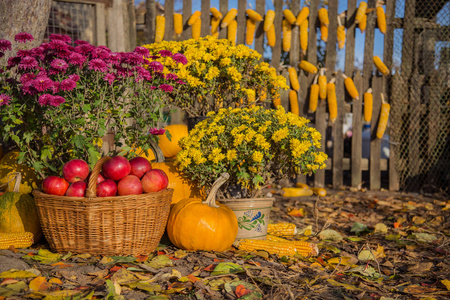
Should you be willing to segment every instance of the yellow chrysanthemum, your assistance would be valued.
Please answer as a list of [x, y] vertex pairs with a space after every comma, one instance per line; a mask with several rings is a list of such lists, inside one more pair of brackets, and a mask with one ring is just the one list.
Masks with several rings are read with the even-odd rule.
[[278, 142], [286, 138], [289, 134], [289, 129], [286, 127], [280, 129], [276, 131], [275, 131], [271, 138], [276, 142]]
[[254, 151], [252, 155], [252, 160], [258, 163], [261, 162], [264, 156], [262, 152], [258, 151]]
[[226, 156], [228, 161], [232, 161], [236, 159], [237, 155], [236, 150], [234, 149], [229, 150], [227, 151], [227, 155]]

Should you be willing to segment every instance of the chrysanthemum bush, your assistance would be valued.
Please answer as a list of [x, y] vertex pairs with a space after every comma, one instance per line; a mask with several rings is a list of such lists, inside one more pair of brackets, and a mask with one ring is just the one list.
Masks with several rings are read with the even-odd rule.
[[181, 41], [166, 41], [143, 46], [149, 49], [151, 54], [158, 54], [162, 49], [184, 54], [187, 59], [186, 64], [177, 63], [162, 57], [157, 60], [163, 63], [165, 67], [163, 72], [175, 74], [187, 84], [180, 88], [180, 93], [175, 97], [170, 97], [170, 104], [183, 109], [189, 117], [204, 116], [210, 111], [217, 112], [220, 108], [237, 107], [244, 107], [259, 101], [269, 101], [277, 98], [282, 89], [287, 89], [286, 80], [283, 76], [277, 74], [276, 70], [267, 63], [260, 61], [261, 55], [257, 52], [244, 45], [233, 46], [229, 40], [209, 36], [196, 40], [192, 39]]
[[185, 176], [196, 181], [208, 190], [221, 173], [226, 172], [230, 173], [230, 178], [221, 191], [221, 197], [229, 198], [233, 196], [228, 187], [239, 187], [242, 198], [251, 198], [259, 196], [261, 189], [283, 178], [291, 178], [298, 174], [309, 174], [315, 171], [326, 167], [327, 155], [320, 151], [321, 134], [314, 128], [308, 126], [309, 120], [286, 111], [280, 106], [276, 109], [265, 109], [259, 106], [249, 108], [236, 108], [220, 109], [218, 113], [210, 112], [207, 119], [200, 122], [190, 131], [188, 136], [180, 140], [181, 149], [176, 158], [176, 163], [179, 169]]
[[[149, 131], [157, 126], [162, 117], [163, 99], [176, 91], [178, 85], [182, 84], [175, 74], [168, 73], [162, 74], [163, 64], [152, 59], [158, 59], [161, 55], [150, 56], [148, 49], [138, 46], [133, 52], [115, 53], [105, 46], [94, 46], [85, 41], [71, 41], [69, 36], [54, 34], [50, 35], [50, 41], [28, 50], [25, 42], [34, 38], [25, 32], [15, 36], [15, 42], [24, 42], [24, 47], [0, 66], [0, 133], [4, 144], [20, 149], [19, 162], [24, 162], [35, 169], [38, 174], [42, 177], [59, 170], [65, 162], [73, 158], [86, 159], [92, 166], [102, 154], [102, 138], [109, 131], [114, 132], [115, 145], [127, 151], [132, 147], [140, 147], [145, 150], [149, 148], [148, 140], [156, 138]], [[184, 56], [165, 51], [163, 55], [165, 61], [176, 60], [185, 62]], [[11, 42], [7, 40], [0, 40], [0, 58], [11, 48]]]

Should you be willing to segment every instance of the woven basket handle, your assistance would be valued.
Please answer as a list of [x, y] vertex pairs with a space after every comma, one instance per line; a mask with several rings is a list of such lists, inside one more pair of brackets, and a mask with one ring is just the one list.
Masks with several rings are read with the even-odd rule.
[[90, 176], [87, 189], [86, 192], [86, 197], [91, 198], [92, 198], [96, 197], [97, 185], [97, 180], [103, 164], [111, 159], [111, 157], [107, 156], [105, 156], [98, 160], [93, 169]]

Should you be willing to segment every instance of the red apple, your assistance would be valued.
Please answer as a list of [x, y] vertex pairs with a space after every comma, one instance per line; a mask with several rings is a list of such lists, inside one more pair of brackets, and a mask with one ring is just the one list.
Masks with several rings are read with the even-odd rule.
[[89, 167], [87, 163], [83, 160], [79, 159], [74, 159], [64, 164], [62, 171], [64, 179], [71, 183], [79, 181], [84, 181], [87, 177], [89, 174]]
[[96, 195], [99, 197], [108, 197], [115, 196], [117, 193], [117, 187], [116, 183], [112, 180], [111, 179], [107, 179], [97, 185], [97, 190]]
[[143, 175], [148, 171], [152, 169], [150, 162], [145, 158], [141, 157], [136, 157], [128, 161], [130, 162], [131, 168], [130, 174], [133, 175], [137, 176], [138, 178], [142, 178]]
[[[98, 184], [105, 180], [106, 179], [100, 172], [97, 178], [97, 184]], [[89, 182], [90, 178], [90, 177], [92, 173], [90, 173], [86, 181], [87, 182]]]
[[65, 195], [66, 192], [69, 186], [69, 184], [65, 179], [55, 176], [48, 176], [43, 180], [42, 185], [42, 189], [44, 193], [56, 195], [61, 196]]
[[109, 161], [105, 162], [102, 166], [102, 171], [103, 173], [106, 177], [115, 181], [118, 181], [124, 177], [130, 174], [131, 169], [131, 165], [130, 164], [126, 158], [122, 156], [113, 156]]
[[66, 196], [73, 197], [85, 197], [86, 185], [87, 187], [86, 182], [82, 181], [78, 181], [73, 183], [72, 183], [67, 190], [65, 194]]
[[153, 169], [149, 171], [142, 177], [141, 181], [143, 188], [144, 192], [148, 193], [151, 192], [157, 192], [166, 188], [167, 188], [168, 184], [168, 177], [166, 173], [162, 170], [158, 169]]
[[143, 188], [140, 180], [138, 176], [132, 175], [127, 175], [118, 182], [117, 186], [118, 194], [121, 195], [135, 195], [142, 194], [143, 192]]

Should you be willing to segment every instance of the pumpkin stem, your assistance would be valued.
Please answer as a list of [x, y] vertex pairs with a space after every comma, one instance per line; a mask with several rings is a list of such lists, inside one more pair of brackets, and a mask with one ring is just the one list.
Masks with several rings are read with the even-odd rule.
[[158, 144], [154, 141], [153, 140], [149, 140], [151, 150], [152, 150], [155, 156], [157, 164], [165, 161], [165, 159], [162, 151]]
[[12, 177], [11, 179], [4, 183], [0, 185], [0, 188], [5, 190], [8, 189], [9, 185], [10, 182], [15, 181], [13, 189], [13, 192], [19, 192], [22, 176], [20, 172], [14, 172], [10, 174], [12, 175]]
[[228, 180], [230, 176], [229, 174], [225, 172], [226, 173], [222, 173], [220, 177], [214, 182], [211, 188], [211, 190], [206, 200], [201, 203], [206, 204], [212, 207], [220, 207], [215, 203], [216, 197], [216, 195], [220, 187]]

